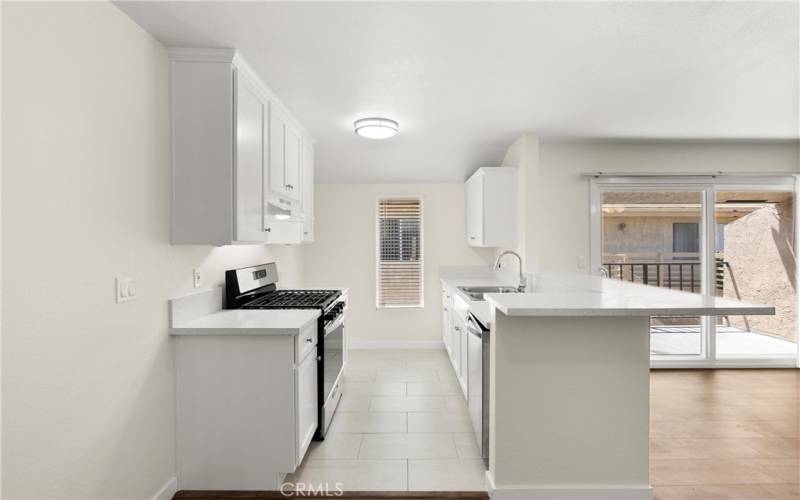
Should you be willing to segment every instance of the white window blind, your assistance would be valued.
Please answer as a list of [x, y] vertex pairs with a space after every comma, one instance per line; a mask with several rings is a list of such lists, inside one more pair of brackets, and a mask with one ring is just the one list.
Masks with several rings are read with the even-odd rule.
[[377, 307], [418, 307], [423, 305], [422, 214], [422, 200], [410, 198], [390, 198], [379, 200], [377, 210]]

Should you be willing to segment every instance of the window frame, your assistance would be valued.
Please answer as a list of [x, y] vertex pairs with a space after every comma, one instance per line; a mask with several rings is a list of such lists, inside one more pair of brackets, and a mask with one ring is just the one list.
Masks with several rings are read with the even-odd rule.
[[[374, 213], [375, 247], [374, 251], [375, 261], [375, 296], [374, 300], [376, 309], [423, 309], [425, 306], [425, 288], [426, 284], [425, 275], [425, 205], [423, 196], [419, 195], [404, 195], [395, 194], [391, 195], [380, 195], [376, 197], [374, 205]], [[381, 248], [380, 217], [380, 205], [382, 200], [418, 200], [420, 207], [419, 228], [420, 238], [420, 296], [418, 304], [406, 304], [400, 305], [380, 304], [380, 264], [381, 260], [380, 255]]]

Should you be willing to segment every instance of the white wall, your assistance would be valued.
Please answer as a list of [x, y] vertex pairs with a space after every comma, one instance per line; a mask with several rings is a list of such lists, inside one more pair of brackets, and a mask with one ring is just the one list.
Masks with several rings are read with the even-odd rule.
[[[462, 183], [447, 184], [316, 184], [315, 207], [315, 242], [304, 249], [305, 277], [310, 285], [348, 287], [350, 303], [348, 322], [348, 334], [351, 342], [376, 341], [412, 341], [435, 342], [441, 340], [441, 302], [438, 269], [440, 265], [487, 265], [491, 263], [493, 253], [491, 249], [475, 249], [465, 245], [464, 188]], [[375, 309], [376, 227], [376, 202], [380, 196], [421, 196], [424, 201], [424, 229], [425, 303], [423, 308], [409, 309]]]
[[[174, 374], [172, 345], [167, 332], [167, 299], [191, 290], [191, 269], [200, 266], [205, 284], [222, 283], [222, 270], [277, 259], [287, 286], [301, 282], [299, 248], [171, 246], [168, 242], [170, 177], [168, 60], [163, 47], [110, 3], [3, 3], [3, 154], [2, 319], [3, 498], [150, 498], [174, 473]], [[139, 301], [122, 304], [114, 303], [114, 277], [125, 276], [138, 279]]]
[[539, 233], [538, 258], [541, 269], [547, 271], [577, 271], [577, 256], [584, 256], [589, 264], [590, 251], [589, 180], [579, 174], [593, 171], [616, 172], [673, 172], [677, 173], [718, 171], [733, 172], [800, 172], [800, 150], [796, 142], [746, 143], [725, 142], [707, 143], [677, 143], [667, 142], [633, 143], [608, 142], [604, 143], [541, 143], [539, 151], [540, 187], [534, 192], [543, 210], [539, 214]]
[[[495, 255], [499, 255], [503, 250], [515, 250], [523, 259], [523, 268], [525, 273], [531, 274], [539, 271], [538, 249], [539, 239], [533, 236], [539, 234], [538, 223], [538, 216], [541, 209], [538, 197], [527, 195], [539, 188], [539, 138], [533, 134], [524, 134], [509, 147], [501, 163], [502, 168], [517, 168], [518, 238], [517, 248], [511, 249], [501, 248], [496, 250]], [[509, 262], [503, 261], [500, 265], [507, 266]], [[510, 265], [517, 266], [515, 261]]]
[[[2, 125], [3, 121], [2, 117], [3, 113], [2, 88], [2, 65], [0, 62], [0, 227], [2, 227], [2, 194], [3, 150], [3, 129]], [[3, 330], [2, 325], [2, 304], [3, 300], [2, 285], [3, 280], [2, 273], [2, 232], [0, 229], [0, 385], [2, 381], [2, 334]], [[4, 2], [0, 2], [0, 61], [2, 61], [3, 47], [3, 10]], [[0, 450], [3, 450], [2, 435], [2, 388], [0, 387]], [[2, 497], [2, 454], [0, 451], [0, 497]]]

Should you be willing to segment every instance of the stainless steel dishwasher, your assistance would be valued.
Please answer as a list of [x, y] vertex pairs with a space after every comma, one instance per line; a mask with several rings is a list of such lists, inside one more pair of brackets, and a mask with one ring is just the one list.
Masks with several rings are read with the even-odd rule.
[[468, 342], [468, 410], [475, 434], [480, 454], [486, 468], [488, 469], [489, 459], [489, 396], [490, 392], [489, 383], [490, 343], [489, 345], [490, 334], [489, 330], [474, 314], [470, 313], [467, 318]]

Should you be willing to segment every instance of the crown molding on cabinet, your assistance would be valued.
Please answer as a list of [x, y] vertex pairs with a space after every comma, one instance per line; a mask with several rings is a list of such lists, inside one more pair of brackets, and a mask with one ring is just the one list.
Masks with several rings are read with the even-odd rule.
[[204, 62], [233, 64], [239, 72], [243, 73], [257, 84], [265, 94], [264, 97], [270, 101], [271, 105], [277, 106], [312, 143], [316, 145], [316, 140], [289, 109], [244, 58], [238, 50], [230, 48], [196, 48], [170, 47], [166, 49], [171, 61], [176, 62]]

